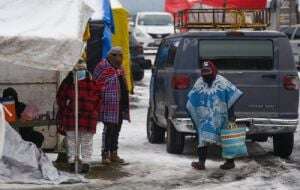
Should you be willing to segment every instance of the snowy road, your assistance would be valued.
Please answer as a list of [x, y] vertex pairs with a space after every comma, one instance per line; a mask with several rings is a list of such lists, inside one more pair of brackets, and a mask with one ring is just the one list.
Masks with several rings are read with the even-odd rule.
[[[135, 93], [131, 98], [132, 105], [131, 114], [132, 122], [124, 124], [121, 132], [120, 143], [120, 155], [128, 161], [130, 165], [122, 167], [115, 167], [94, 169], [90, 177], [95, 178], [88, 184], [71, 186], [41, 187], [34, 186], [34, 189], [78, 189], [82, 190], [89, 189], [125, 190], [129, 189], [144, 190], [177, 189], [196, 190], [196, 189], [219, 190], [223, 189], [238, 190], [283, 190], [287, 189], [296, 190], [300, 190], [300, 134], [298, 131], [295, 136], [295, 147], [294, 152], [290, 160], [286, 160], [272, 156], [272, 139], [267, 143], [261, 144], [253, 143], [248, 145], [250, 154], [249, 158], [238, 160], [236, 169], [229, 171], [223, 171], [219, 169], [219, 165], [223, 162], [217, 153], [218, 149], [214, 148], [209, 151], [209, 158], [207, 162], [207, 170], [199, 172], [194, 170], [190, 167], [190, 163], [197, 158], [195, 152], [195, 143], [193, 139], [188, 139], [185, 150], [183, 155], [172, 155], [167, 153], [165, 144], [155, 145], [148, 143], [146, 135], [146, 121], [149, 93], [149, 84], [151, 72], [147, 70], [144, 80], [136, 84]], [[93, 158], [96, 162], [100, 160], [101, 144], [101, 134], [102, 127], [100, 124], [98, 130], [94, 138], [94, 153]], [[27, 187], [27, 189], [33, 189], [33, 187]], [[15, 189], [23, 189], [19, 187]]]
[[[231, 171], [222, 171], [218, 168], [222, 161], [219, 155], [214, 152], [218, 151], [217, 147], [210, 151], [209, 158], [207, 164], [207, 170], [203, 172], [193, 170], [190, 166], [191, 161], [196, 159], [195, 148], [195, 143], [193, 139], [189, 139], [183, 155], [172, 155], [167, 153], [165, 144], [155, 145], [148, 143], [146, 135], [146, 118], [149, 94], [148, 90], [151, 72], [147, 70], [144, 80], [136, 84], [135, 90], [135, 94], [132, 98], [132, 106], [133, 108], [131, 113], [132, 123], [126, 123], [122, 129], [120, 141], [120, 154], [131, 163], [129, 166], [123, 167], [120, 171], [121, 175], [114, 180], [112, 184], [101, 186], [97, 189], [135, 189], [139, 190], [168, 189], [211, 189], [209, 190], [227, 189], [251, 190], [258, 189], [262, 190], [275, 189], [281, 190], [288, 189], [300, 190], [300, 133], [296, 133], [296, 138], [294, 153], [290, 160], [281, 159], [272, 155], [272, 139], [267, 143], [260, 144], [254, 143], [249, 144], [249, 150], [250, 154], [249, 158], [243, 159], [237, 161], [237, 168]], [[100, 147], [96, 155], [100, 156]], [[100, 138], [95, 141], [100, 144]]]

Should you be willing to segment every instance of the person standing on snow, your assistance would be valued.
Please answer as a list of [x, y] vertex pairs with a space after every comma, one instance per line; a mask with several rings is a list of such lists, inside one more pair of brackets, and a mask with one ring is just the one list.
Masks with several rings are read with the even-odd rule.
[[[83, 60], [79, 60], [75, 66], [74, 71], [78, 73], [78, 121], [79, 133], [78, 137], [81, 148], [82, 163], [81, 172], [85, 173], [89, 171], [89, 163], [90, 163], [93, 151], [93, 136], [96, 132], [97, 121], [98, 117], [98, 112], [101, 103], [98, 94], [102, 89], [103, 85], [99, 82], [92, 80], [92, 76], [90, 74], [87, 70], [86, 64]], [[66, 135], [67, 143], [68, 157], [68, 161], [72, 170], [74, 169], [75, 153], [76, 148], [75, 135], [75, 88], [74, 81], [73, 72], [71, 71], [61, 84], [58, 91], [56, 98], [58, 106], [58, 113], [57, 118], [59, 126], [59, 131], [64, 135]]]
[[[188, 95], [187, 109], [195, 125], [198, 138], [198, 147], [197, 151], [199, 159], [199, 162], [192, 162], [192, 167], [198, 170], [205, 170], [205, 163], [207, 155], [207, 147], [209, 143], [212, 143], [220, 145], [220, 131], [228, 126], [229, 122], [235, 120], [233, 108], [234, 105], [242, 95], [242, 92], [238, 89], [233, 84], [223, 77], [217, 74], [217, 69], [212, 61], [204, 61], [202, 70], [201, 71], [201, 77], [196, 82], [193, 88]], [[220, 166], [221, 169], [231, 169], [235, 167], [234, 160], [230, 159]]]
[[121, 164], [126, 164], [124, 160], [119, 157], [118, 152], [118, 146], [119, 136], [123, 120], [127, 120], [130, 121], [129, 116], [129, 94], [126, 82], [124, 71], [122, 67], [123, 57], [123, 53], [122, 48], [118, 47], [114, 47], [109, 51], [108, 58], [101, 61], [96, 67], [94, 71], [94, 79], [98, 81], [103, 81], [105, 85], [104, 84], [104, 89], [100, 95], [103, 101], [100, 110], [99, 121], [104, 122], [104, 127], [102, 137], [102, 164], [109, 164], [113, 162]]

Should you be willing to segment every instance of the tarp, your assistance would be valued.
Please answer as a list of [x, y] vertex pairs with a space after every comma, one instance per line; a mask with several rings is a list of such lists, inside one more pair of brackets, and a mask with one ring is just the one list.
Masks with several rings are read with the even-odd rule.
[[114, 18], [115, 26], [118, 26], [115, 29], [115, 33], [113, 34], [112, 41], [113, 46], [118, 46], [122, 47], [123, 51], [123, 67], [125, 71], [127, 84], [130, 92], [134, 91], [133, 90], [133, 83], [131, 71], [130, 55], [129, 42], [129, 30], [128, 25], [129, 27], [128, 20], [128, 12], [121, 4], [118, 0], [111, 0], [111, 2], [113, 13]]
[[[123, 64], [124, 69], [126, 74], [127, 84], [130, 92], [133, 92], [133, 83], [131, 71], [130, 57], [129, 44], [129, 38], [128, 17], [128, 12], [122, 5], [118, 0], [110, 0], [110, 2], [112, 9], [114, 24], [115, 28], [113, 29], [115, 30], [113, 35], [112, 36], [112, 45], [114, 46], [118, 46], [122, 47], [123, 51], [124, 51]], [[94, 9], [94, 13], [92, 17], [92, 19], [98, 20], [102, 20], [104, 16], [104, 14], [103, 10], [97, 8], [101, 7], [103, 2], [99, 2], [99, 0], [86, 0], [87, 4]]]
[[0, 104], [0, 122], [0, 134], [1, 138], [0, 141], [0, 145], [3, 147], [1, 151], [2, 156], [0, 159], [0, 183], [15, 183], [42, 184], [50, 184], [73, 183], [86, 182], [83, 177], [70, 174], [64, 172], [60, 172], [53, 166], [52, 161], [48, 158], [46, 154], [36, 147], [36, 145], [30, 142], [24, 141], [18, 133], [6, 122], [4, 122], [4, 117], [3, 113], [2, 104]]
[[37, 68], [51, 70], [71, 70], [73, 66], [77, 61], [80, 56], [82, 47], [82, 36], [86, 23], [93, 11], [87, 6], [83, 0], [20, 0], [16, 1], [6, 0], [1, 0], [0, 3], [0, 64], [15, 64]]
[[215, 8], [220, 8], [224, 7], [226, 1], [226, 7], [229, 8], [239, 8], [258, 9], [262, 9], [266, 7], [266, 0], [166, 0], [165, 3], [165, 9], [166, 11], [171, 13], [175, 13], [181, 10], [187, 9], [191, 9], [195, 4], [199, 4], [209, 6]]
[[189, 9], [191, 8], [191, 4], [186, 0], [165, 0], [165, 11], [172, 13], [177, 13], [177, 12], [182, 10]]

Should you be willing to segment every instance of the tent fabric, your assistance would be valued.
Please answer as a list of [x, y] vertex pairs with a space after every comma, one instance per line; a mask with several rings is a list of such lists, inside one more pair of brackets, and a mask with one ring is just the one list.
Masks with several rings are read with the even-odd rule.
[[115, 29], [114, 20], [112, 12], [111, 5], [109, 0], [102, 0], [103, 18], [104, 27], [102, 43], [103, 43], [102, 54], [102, 58], [107, 58], [109, 52], [112, 46], [112, 34], [115, 33]]
[[[115, 33], [112, 38], [112, 42], [113, 46], [118, 46], [122, 47], [123, 51], [123, 67], [125, 71], [127, 83], [130, 92], [132, 93], [133, 91], [133, 86], [131, 70], [129, 43], [129, 39], [128, 18], [128, 13], [126, 9], [122, 7], [116, 6], [118, 7], [112, 7], [113, 9], [113, 13], [115, 25], [116, 26]], [[119, 5], [117, 4], [111, 4], [114, 5]]]
[[0, 159], [2, 158], [4, 143], [5, 127], [5, 119], [4, 110], [2, 104], [0, 104]]
[[0, 34], [0, 64], [16, 64], [40, 69], [64, 71], [65, 70], [71, 70], [73, 66], [77, 61], [80, 56], [83, 44], [82, 39], [83, 32], [88, 19], [92, 13], [90, 7], [85, 4], [83, 0], [43, 0], [42, 4], [40, 0], [20, 0], [16, 1], [6, 0], [0, 0], [0, 23], [1, 27]]
[[[123, 66], [125, 71], [127, 82], [128, 87], [131, 93], [132, 91], [133, 93], [133, 83], [131, 71], [130, 57], [129, 44], [129, 39], [128, 18], [128, 12], [122, 5], [118, 0], [110, 0], [110, 2], [112, 10], [113, 18], [115, 29], [114, 33], [112, 36], [112, 45], [115, 46], [119, 46], [123, 48], [124, 53], [124, 57]], [[93, 17], [92, 15], [92, 20], [96, 19], [97, 20], [102, 20], [104, 14], [103, 10], [99, 9], [97, 9], [97, 7], [102, 6], [103, 0], [99, 3], [99, 0], [86, 0], [89, 6], [93, 8], [94, 12]], [[99, 17], [102, 15], [102, 18]], [[97, 15], [99, 16], [94, 16]]]
[[26, 184], [24, 183], [33, 184], [52, 184], [71, 183], [88, 182], [81, 176], [77, 176], [63, 172], [59, 172], [53, 165], [51, 160], [47, 156], [46, 154], [36, 147], [36, 145], [30, 142], [24, 141], [15, 129], [12, 128], [4, 119], [2, 104], [0, 104], [1, 119], [0, 126], [0, 135], [2, 139], [0, 139], [0, 144], [3, 147], [2, 156], [0, 159], [0, 183], [19, 183]]
[[92, 20], [99, 20], [103, 21], [104, 25], [104, 28], [102, 40], [102, 58], [106, 58], [108, 53], [112, 46], [111, 42], [112, 36], [115, 30], [114, 21], [114, 17], [113, 19], [111, 5], [112, 1], [108, 0], [85, 0], [85, 1], [94, 11], [93, 15], [91, 17]]
[[177, 13], [177, 12], [182, 10], [189, 9], [191, 8], [191, 4], [185, 0], [165, 0], [165, 11], [172, 13]]
[[165, 3], [165, 10], [168, 12], [172, 13], [176, 13], [179, 11], [187, 9], [191, 9], [195, 4], [199, 4], [208, 6], [216, 8], [220, 8], [224, 7], [225, 1], [226, 1], [226, 7], [229, 8], [239, 8], [258, 9], [262, 9], [266, 7], [267, 1], [265, 0], [216, 0], [166, 0]]

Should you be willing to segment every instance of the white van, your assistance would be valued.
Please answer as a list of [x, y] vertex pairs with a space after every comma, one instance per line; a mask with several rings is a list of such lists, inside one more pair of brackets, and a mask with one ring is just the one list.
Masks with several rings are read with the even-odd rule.
[[157, 49], [162, 39], [167, 36], [174, 33], [174, 28], [173, 17], [170, 13], [164, 12], [139, 12], [136, 16], [135, 22], [135, 26], [133, 34], [135, 39], [140, 43], [143, 44], [144, 49], [146, 50]]

